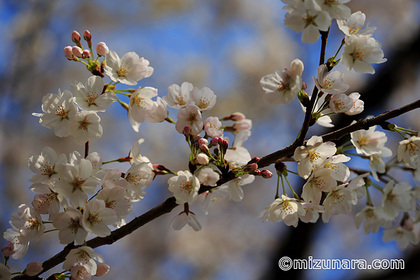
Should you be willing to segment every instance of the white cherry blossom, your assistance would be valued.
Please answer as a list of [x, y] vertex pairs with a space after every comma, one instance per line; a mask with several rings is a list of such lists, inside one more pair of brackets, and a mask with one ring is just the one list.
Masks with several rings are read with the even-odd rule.
[[[142, 123], [146, 121], [146, 116], [153, 106], [152, 98], [157, 96], [157, 89], [152, 87], [140, 87], [131, 95], [129, 105], [128, 116], [133, 128], [135, 128], [134, 123]], [[137, 133], [139, 128], [135, 129]]]
[[188, 125], [189, 126], [191, 127], [191, 133], [194, 135], [199, 135], [203, 128], [203, 122], [201, 116], [200, 108], [195, 105], [188, 104], [190, 105], [187, 105], [179, 111], [177, 118], [176, 126], [175, 127], [178, 132], [182, 134], [183, 132], [184, 127]]
[[84, 209], [83, 216], [82, 224], [85, 229], [89, 232], [101, 237], [108, 236], [111, 232], [108, 226], [116, 223], [118, 219], [115, 211], [112, 209], [106, 207], [105, 201], [98, 199], [94, 198], [87, 203]]
[[66, 90], [62, 93], [59, 89], [57, 95], [50, 93], [46, 95], [42, 98], [42, 111], [45, 113], [33, 113], [33, 115], [40, 118], [39, 123], [44, 126], [48, 128], [53, 129], [56, 136], [61, 137], [66, 137], [70, 135], [69, 128], [70, 122], [74, 119], [78, 110], [77, 106], [74, 102], [74, 98], [70, 91]]
[[171, 177], [168, 181], [169, 189], [173, 194], [176, 199], [177, 204], [191, 203], [195, 201], [198, 195], [198, 191], [200, 187], [200, 183], [198, 178], [192, 174], [187, 170], [185, 171], [178, 171], [176, 176]]
[[78, 244], [83, 244], [88, 234], [86, 230], [82, 224], [82, 220], [83, 216], [81, 211], [75, 208], [71, 207], [67, 207], [65, 211], [57, 214], [54, 218], [52, 222], [53, 222], [53, 226], [59, 230], [59, 239], [61, 244], [68, 244], [74, 241]]
[[360, 11], [358, 11], [354, 13], [347, 19], [341, 19], [337, 20], [337, 24], [339, 28], [346, 36], [357, 35], [372, 35], [373, 33], [376, 29], [375, 27], [367, 27], [363, 31], [364, 24], [365, 26], [366, 15]]
[[217, 181], [221, 178], [220, 177], [219, 173], [215, 172], [211, 167], [207, 166], [200, 168], [196, 175], [199, 180], [201, 184], [208, 186], [216, 186]]
[[242, 200], [244, 196], [244, 192], [243, 191], [242, 186], [249, 184], [251, 184], [255, 179], [255, 175], [245, 174], [243, 176], [236, 178], [232, 180], [227, 183], [228, 189], [228, 195], [230, 199], [236, 202], [238, 202]]
[[65, 197], [70, 198], [70, 204], [74, 207], [83, 207], [86, 203], [89, 194], [94, 194], [97, 186], [99, 185], [100, 181], [97, 177], [92, 176], [93, 169], [92, 164], [89, 160], [85, 159], [79, 159], [76, 163], [72, 164], [71, 163], [60, 165], [59, 170], [60, 181], [57, 181], [56, 186], [56, 191], [61, 195]]
[[34, 155], [30, 157], [28, 161], [28, 165], [31, 171], [36, 174], [30, 179], [31, 182], [36, 183], [53, 181], [58, 179], [57, 166], [61, 164], [66, 163], [67, 160], [65, 155], [61, 153], [58, 157], [56, 153], [51, 147], [46, 147], [42, 150], [40, 155]]
[[202, 111], [209, 110], [213, 108], [216, 102], [216, 96], [212, 90], [207, 87], [204, 87], [200, 89], [196, 87], [194, 87], [192, 91], [190, 93], [190, 100]]
[[198, 220], [193, 212], [187, 212], [183, 211], [174, 218], [171, 223], [173, 229], [175, 230], [179, 230], [183, 228], [187, 223], [190, 227], [196, 231], [201, 231], [202, 227]]
[[117, 101], [117, 96], [112, 92], [103, 92], [104, 84], [102, 78], [98, 76], [92, 76], [88, 78], [86, 86], [80, 82], [72, 86], [72, 90], [75, 97], [75, 101], [79, 107], [79, 108], [83, 110], [104, 112], [113, 102]]
[[222, 137], [223, 135], [223, 129], [221, 128], [222, 124], [219, 119], [219, 118], [211, 116], [210, 115], [204, 122], [204, 129], [207, 135], [211, 137]]
[[261, 86], [265, 93], [263, 97], [265, 101], [269, 104], [275, 105], [282, 104], [287, 104], [291, 102], [296, 96], [298, 92], [302, 87], [302, 80], [301, 76], [304, 68], [303, 63], [298, 59], [291, 61], [290, 70], [285, 69], [281, 71], [277, 69], [274, 74], [269, 74], [263, 77], [260, 81]]
[[322, 217], [323, 223], [327, 223], [332, 215], [343, 213], [348, 213], [352, 210], [352, 205], [356, 205], [358, 200], [357, 195], [349, 185], [350, 184], [343, 184], [332, 188], [332, 189], [327, 195], [323, 203], [324, 207], [324, 211]]
[[311, 173], [313, 169], [320, 166], [327, 158], [335, 154], [337, 150], [334, 142], [325, 142], [324, 144], [322, 138], [317, 136], [313, 136], [307, 141], [306, 146], [301, 146], [296, 149], [294, 153], [294, 159], [299, 162], [297, 166], [299, 175], [305, 179], [307, 179]]
[[340, 62], [349, 70], [353, 69], [358, 72], [374, 74], [375, 72], [374, 68], [370, 65], [373, 63], [382, 63], [388, 60], [384, 58], [384, 54], [381, 48], [381, 44], [373, 38], [367, 35], [353, 35], [345, 38], [345, 42], [344, 51]]
[[361, 225], [364, 220], [363, 229], [364, 233], [367, 234], [371, 232], [376, 234], [379, 230], [380, 226], [387, 227], [391, 225], [392, 221], [388, 216], [384, 213], [383, 208], [370, 206], [366, 206], [366, 207], [355, 215], [355, 224], [358, 229]]
[[406, 163], [409, 167], [416, 169], [419, 165], [420, 153], [420, 137], [418, 136], [413, 136], [408, 139], [403, 140], [399, 142], [398, 151], [398, 161]]
[[169, 86], [168, 91], [168, 95], [163, 97], [164, 101], [165, 100], [169, 107], [176, 109], [180, 109], [184, 107], [188, 104], [192, 102], [191, 100], [190, 102], [190, 95], [193, 89], [194, 88], [192, 84], [187, 82], [183, 82], [180, 86], [176, 84]]
[[350, 0], [317, 0], [317, 2], [320, 6], [322, 10], [328, 12], [331, 18], [339, 19], [344, 20], [350, 17], [351, 12], [350, 8], [344, 5], [346, 3], [350, 2]]
[[347, 115], [355, 115], [360, 113], [363, 112], [364, 108], [364, 103], [363, 101], [358, 98], [360, 98], [360, 94], [358, 92], [354, 92], [348, 95], [353, 101], [353, 105], [348, 111], [344, 112]]
[[299, 220], [299, 216], [305, 216], [305, 210], [301, 203], [294, 198], [290, 198], [282, 194], [281, 198], [277, 198], [260, 213], [259, 217], [262, 217], [263, 222], [270, 221], [275, 222], [279, 222], [283, 221], [286, 225], [291, 226], [297, 227], [297, 225]]
[[151, 184], [155, 177], [152, 164], [149, 162], [140, 162], [138, 163], [134, 163], [129, 169], [126, 173], [125, 178], [129, 185], [127, 190], [132, 201], [138, 201], [144, 198], [145, 192], [143, 190]]
[[314, 0], [306, 0], [300, 4], [296, 5], [292, 11], [285, 15], [285, 25], [294, 31], [298, 33], [302, 33], [302, 43], [314, 43], [320, 38], [319, 31], [327, 31], [331, 24], [331, 18], [327, 12], [321, 9], [318, 3]]
[[101, 119], [96, 112], [90, 111], [82, 111], [78, 112], [73, 120], [69, 125], [69, 130], [70, 134], [75, 138], [76, 143], [83, 145], [92, 138], [98, 138], [102, 137], [103, 129], [100, 123]]
[[149, 66], [149, 62], [147, 59], [141, 58], [134, 52], [125, 53], [121, 59], [120, 59], [117, 53], [111, 50], [106, 55], [106, 62], [107, 64], [104, 69], [106, 75], [107, 75], [115, 82], [120, 82], [124, 84], [131, 85], [136, 85], [138, 81], [144, 78], [150, 77], [155, 69]]
[[333, 94], [329, 103], [329, 107], [333, 113], [345, 113], [352, 109], [354, 103], [352, 98], [343, 93]]
[[340, 71], [333, 71], [329, 72], [327, 67], [324, 63], [318, 67], [317, 79], [314, 78], [315, 84], [318, 89], [323, 92], [329, 94], [333, 94], [342, 93], [351, 87], [347, 84], [343, 83], [343, 78], [344, 74]]
[[75, 266], [79, 265], [84, 267], [90, 275], [95, 275], [97, 270], [97, 264], [95, 260], [101, 263], [103, 262], [103, 257], [97, 253], [95, 253], [91, 247], [86, 246], [82, 246], [77, 248], [70, 250], [64, 261], [63, 265], [63, 269], [68, 270]]
[[385, 153], [388, 154], [392, 153], [388, 148], [384, 146], [387, 141], [387, 137], [384, 132], [376, 131], [376, 126], [372, 126], [367, 130], [361, 129], [350, 133], [351, 138], [351, 142], [352, 142], [356, 149], [357, 153], [362, 154], [368, 155], [377, 154], [381, 154]]
[[415, 244], [419, 243], [414, 232], [401, 226], [399, 226], [392, 228], [384, 229], [383, 236], [383, 241], [386, 242], [393, 240], [397, 240], [396, 241], [398, 245], [401, 249], [406, 249], [411, 242], [411, 244]]
[[302, 193], [301, 195], [304, 200], [308, 202], [313, 202], [311, 203], [319, 204], [321, 200], [322, 192], [328, 192], [338, 185], [337, 184], [336, 179], [332, 176], [333, 170], [328, 168], [319, 168], [315, 169], [311, 176], [307, 180], [302, 189]]
[[401, 183], [395, 184], [394, 181], [390, 181], [384, 188], [384, 194], [382, 202], [383, 212], [391, 219], [396, 218], [400, 211], [413, 211], [415, 208], [415, 200], [414, 200], [411, 192], [412, 188], [408, 183]]

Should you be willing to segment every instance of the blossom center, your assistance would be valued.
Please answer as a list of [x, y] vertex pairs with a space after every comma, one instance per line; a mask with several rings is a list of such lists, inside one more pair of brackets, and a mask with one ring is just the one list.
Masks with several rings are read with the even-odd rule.
[[63, 105], [59, 105], [56, 110], [56, 115], [62, 118], [63, 119], [68, 118], [68, 111], [66, 110], [65, 109]]
[[88, 121], [86, 117], [83, 120], [79, 121], [79, 127], [77, 127], [81, 130], [83, 130], [87, 131], [90, 124], [91, 125], [92, 123]]

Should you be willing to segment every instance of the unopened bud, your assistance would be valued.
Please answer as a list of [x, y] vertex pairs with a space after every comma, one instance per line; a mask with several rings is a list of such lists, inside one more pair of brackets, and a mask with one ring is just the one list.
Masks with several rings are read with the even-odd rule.
[[64, 53], [66, 58], [69, 60], [73, 60], [73, 56], [72, 47], [70, 46], [66, 46], [64, 49]]
[[191, 127], [192, 126], [186, 125], [183, 129], [183, 133], [185, 136], [189, 136], [190, 135], [192, 130]]
[[77, 31], [73, 31], [72, 34], [72, 40], [77, 46], [82, 47], [80, 41], [81, 38], [79, 33]]
[[260, 160], [260, 158], [258, 157], [254, 157], [248, 162], [251, 163], [258, 163]]
[[100, 264], [97, 264], [97, 270], [95, 276], [102, 276], [108, 273], [110, 267], [106, 264], [102, 263], [98, 263]]
[[218, 137], [214, 137], [211, 139], [211, 143], [213, 146], [217, 146], [219, 143], [219, 138]]
[[86, 29], [83, 36], [84, 40], [87, 40], [85, 41], [90, 42], [92, 38], [92, 37], [91, 33], [87, 30]]
[[83, 54], [83, 50], [79, 47], [77, 46], [73, 46], [72, 48], [72, 52], [74, 56], [81, 58], [82, 58]]
[[307, 85], [306, 82], [302, 82], [301, 88], [302, 90], [306, 90], [307, 89]]
[[248, 172], [252, 172], [258, 169], [258, 164], [254, 163], [250, 163], [252, 164], [248, 164], [244, 169], [244, 171]]
[[90, 58], [90, 51], [88, 49], [84, 49], [86, 50], [83, 50], [82, 54], [82, 58], [87, 59], [85, 58]]
[[310, 100], [308, 94], [303, 90], [302, 90], [298, 92], [298, 98], [303, 106], [306, 107], [308, 107], [310, 103]]
[[10, 257], [13, 253], [14, 255], [14, 244], [10, 242], [7, 242], [9, 243], [5, 245], [1, 250], [2, 254], [6, 257]]
[[43, 270], [42, 263], [37, 261], [31, 261], [26, 267], [24, 271], [24, 275], [25, 274], [29, 276], [35, 276], [41, 272]]
[[273, 177], [273, 173], [270, 171], [265, 169], [261, 171], [261, 175], [263, 178], [268, 179]]
[[202, 153], [200, 153], [196, 156], [198, 157], [196, 158], [198, 163], [202, 165], [208, 165], [209, 163], [209, 158], [206, 154]]
[[294, 75], [300, 76], [301, 78], [304, 69], [304, 65], [302, 61], [298, 59], [296, 59], [291, 62], [291, 73]]
[[96, 46], [96, 51], [99, 56], [106, 56], [106, 55], [109, 51], [109, 49], [106, 44], [107, 43], [101, 42], [99, 42]]
[[239, 112], [234, 112], [236, 113], [232, 113], [230, 117], [231, 120], [237, 121], [245, 119], [245, 115]]

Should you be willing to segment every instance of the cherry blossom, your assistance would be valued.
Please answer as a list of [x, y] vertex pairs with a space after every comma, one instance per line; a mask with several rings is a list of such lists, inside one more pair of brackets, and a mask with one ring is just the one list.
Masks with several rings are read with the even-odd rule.
[[146, 115], [153, 105], [153, 101], [151, 99], [157, 95], [157, 89], [150, 87], [140, 87], [132, 94], [130, 98], [128, 115], [131, 123], [136, 132], [138, 132], [138, 126], [136, 130], [135, 125], [143, 123], [146, 119]]
[[353, 190], [348, 184], [343, 184], [332, 188], [332, 189], [327, 195], [323, 203], [324, 207], [324, 211], [322, 217], [323, 223], [327, 223], [332, 215], [343, 213], [348, 213], [351, 211], [352, 205], [356, 205], [358, 200], [357, 195]]
[[136, 85], [139, 80], [150, 77], [155, 69], [149, 66], [149, 62], [147, 59], [141, 58], [134, 52], [125, 53], [121, 59], [120, 59], [117, 53], [111, 50], [106, 55], [106, 60], [107, 64], [104, 69], [106, 75], [107, 75], [115, 82], [120, 82], [124, 84], [131, 85]]
[[385, 153], [388, 154], [393, 154], [388, 148], [384, 146], [387, 140], [387, 136], [384, 132], [376, 131], [376, 126], [372, 126], [367, 130], [362, 129], [354, 132], [350, 133], [351, 138], [351, 142], [352, 142], [356, 149], [357, 153], [366, 155], [379, 154]]
[[198, 191], [200, 187], [200, 183], [198, 178], [192, 174], [187, 170], [185, 171], [178, 171], [176, 176], [171, 177], [168, 181], [169, 189], [173, 194], [176, 200], [177, 205], [178, 204], [191, 203], [195, 201], [198, 195]]
[[125, 178], [129, 185], [127, 188], [127, 190], [132, 201], [137, 201], [142, 200], [145, 194], [144, 189], [151, 184], [154, 179], [155, 175], [153, 171], [153, 165], [149, 162], [138, 162], [140, 163], [135, 163], [130, 167], [126, 173]]
[[399, 142], [398, 151], [398, 161], [406, 163], [409, 167], [416, 169], [419, 164], [420, 154], [420, 137], [416, 136], [413, 136], [408, 139], [403, 140]]
[[22, 258], [26, 252], [28, 248], [30, 241], [39, 239], [43, 235], [45, 228], [40, 215], [35, 209], [25, 204], [21, 204], [18, 208], [18, 212], [12, 214], [10, 223], [12, 228], [7, 229], [3, 236], [7, 240], [14, 244], [14, 252], [11, 258], [17, 259]]
[[358, 72], [374, 74], [375, 72], [374, 68], [370, 65], [373, 63], [382, 63], [388, 60], [384, 58], [384, 54], [381, 48], [381, 44], [373, 38], [367, 35], [353, 35], [345, 38], [345, 42], [344, 51], [342, 55], [341, 63], [349, 70], [353, 69]]
[[365, 23], [366, 17], [366, 15], [360, 11], [358, 11], [354, 13], [347, 19], [341, 19], [337, 20], [337, 24], [339, 28], [346, 36], [357, 35], [372, 35], [373, 33], [376, 29], [375, 27], [366, 27], [366, 29], [362, 29]]
[[95, 112], [91, 111], [82, 111], [78, 112], [73, 120], [69, 125], [69, 130], [70, 134], [75, 138], [76, 143], [81, 145], [85, 143], [92, 138], [98, 138], [102, 137], [103, 129], [100, 123], [100, 118]]
[[53, 149], [49, 147], [45, 147], [41, 152], [41, 155], [34, 155], [30, 157], [28, 161], [28, 165], [31, 171], [36, 174], [30, 179], [31, 182], [36, 183], [44, 182], [53, 181], [58, 179], [57, 168], [60, 164], [66, 163], [66, 158], [64, 154], [57, 155]]
[[305, 210], [301, 203], [294, 198], [290, 198], [282, 194], [281, 198], [277, 198], [260, 213], [259, 217], [262, 217], [263, 222], [270, 221], [275, 222], [279, 222], [283, 221], [286, 225], [291, 226], [297, 227], [298, 222], [299, 220], [299, 216], [305, 216]]
[[255, 175], [245, 174], [243, 176], [236, 178], [232, 180], [227, 183], [228, 189], [228, 195], [230, 199], [236, 202], [240, 202], [243, 199], [244, 195], [243, 191], [242, 186], [249, 184], [251, 184], [255, 179]]
[[351, 12], [350, 8], [344, 5], [342, 5], [351, 1], [349, 0], [317, 0], [317, 2], [321, 7], [322, 10], [328, 12], [331, 18], [339, 19], [344, 20], [350, 17]]
[[91, 275], [95, 275], [97, 270], [97, 264], [95, 260], [101, 263], [103, 262], [103, 257], [97, 253], [94, 252], [93, 249], [87, 246], [82, 246], [77, 248], [70, 250], [64, 261], [63, 265], [63, 269], [69, 270], [73, 267], [77, 266], [81, 266], [85, 268], [87, 272]]
[[86, 203], [88, 194], [92, 194], [96, 191], [96, 186], [99, 185], [100, 181], [97, 177], [92, 176], [92, 170], [93, 172], [92, 164], [89, 160], [85, 159], [81, 159], [73, 164], [70, 163], [66, 164], [60, 165], [59, 170], [60, 181], [57, 181], [56, 186], [56, 190], [59, 194], [64, 196], [70, 198], [70, 204], [75, 207], [83, 207]]
[[412, 187], [407, 183], [401, 183], [395, 184], [392, 180], [384, 187], [384, 194], [382, 202], [383, 212], [391, 219], [395, 218], [399, 213], [401, 211], [413, 211], [415, 208], [415, 202], [413, 198], [411, 193]]
[[33, 113], [33, 115], [40, 118], [39, 123], [44, 126], [48, 128], [53, 129], [56, 136], [61, 137], [66, 137], [70, 134], [69, 130], [69, 126], [71, 122], [75, 117], [77, 112], [77, 106], [74, 102], [74, 98], [70, 91], [65, 90], [63, 93], [59, 89], [57, 95], [50, 93], [46, 95], [42, 98], [42, 111], [45, 113]]
[[0, 279], [3, 280], [10, 280], [11, 278], [11, 272], [9, 268], [5, 265], [2, 263], [0, 263]]
[[324, 144], [322, 138], [317, 136], [313, 136], [307, 141], [306, 146], [301, 146], [296, 149], [294, 153], [294, 159], [299, 162], [297, 166], [299, 175], [305, 179], [307, 179], [311, 173], [314, 168], [318, 167], [329, 157], [335, 154], [337, 150], [333, 142], [325, 142]]
[[389, 227], [393, 221], [384, 213], [383, 208], [370, 206], [366, 206], [365, 208], [355, 215], [355, 224], [358, 229], [364, 220], [363, 229], [364, 233], [367, 234], [371, 232], [376, 234], [379, 230], [380, 226]]
[[91, 199], [86, 205], [84, 209], [83, 216], [82, 224], [85, 229], [89, 232], [101, 237], [104, 237], [110, 234], [111, 232], [108, 226], [116, 223], [118, 219], [115, 211], [112, 209], [106, 207], [105, 201], [98, 199]]
[[355, 115], [360, 113], [363, 112], [364, 108], [364, 103], [363, 101], [358, 98], [360, 98], [360, 94], [356, 92], [354, 92], [350, 94], [347, 96], [353, 99], [353, 105], [348, 111], [344, 112], [347, 115]]
[[196, 231], [201, 231], [202, 227], [198, 220], [193, 212], [187, 212], [183, 211], [174, 218], [171, 223], [173, 229], [175, 230], [179, 230], [183, 228], [187, 223], [190, 227]]
[[285, 19], [285, 25], [294, 31], [298, 33], [302, 33], [302, 43], [312, 43], [316, 42], [319, 38], [319, 31], [327, 31], [330, 26], [331, 22], [331, 18], [327, 12], [323, 10], [315, 0], [307, 0], [295, 6], [293, 10], [286, 14]]
[[104, 112], [113, 102], [117, 101], [117, 96], [112, 92], [103, 92], [104, 86], [102, 78], [98, 76], [92, 76], [88, 78], [86, 86], [80, 82], [72, 86], [72, 90], [75, 97], [75, 101], [79, 107], [79, 108], [83, 110]]
[[301, 76], [304, 68], [302, 61], [298, 59], [291, 61], [290, 70], [285, 69], [282, 71], [276, 70], [274, 74], [269, 74], [263, 77], [260, 82], [261, 86], [265, 93], [263, 97], [265, 101], [269, 104], [277, 105], [280, 104], [287, 104], [291, 102], [296, 96], [298, 92], [302, 87], [302, 80]]
[[324, 63], [318, 67], [318, 72], [316, 80], [314, 77], [315, 84], [316, 86], [319, 90], [328, 94], [333, 94], [342, 93], [346, 91], [350, 86], [347, 84], [343, 83], [343, 78], [344, 74], [342, 72], [338, 71], [333, 71], [329, 72], [327, 67]]
[[202, 111], [209, 110], [213, 108], [216, 102], [216, 96], [212, 90], [207, 87], [204, 87], [201, 89], [194, 87], [192, 91], [190, 93], [190, 100]]
[[222, 124], [218, 118], [217, 117], [209, 116], [204, 122], [204, 129], [207, 135], [211, 137], [222, 137], [223, 135], [223, 129], [221, 128]]
[[311, 176], [307, 180], [302, 189], [302, 197], [305, 201], [314, 203], [319, 204], [321, 200], [322, 192], [328, 192], [338, 185], [337, 184], [336, 179], [332, 176], [333, 170], [328, 168], [318, 168], [320, 169], [315, 169]]
[[329, 103], [329, 107], [333, 113], [345, 113], [352, 109], [354, 103], [352, 98], [343, 93], [333, 94]]
[[195, 105], [186, 105], [184, 108], [179, 111], [177, 118], [176, 126], [175, 126], [177, 131], [182, 134], [185, 126], [190, 126], [191, 128], [191, 133], [194, 135], [199, 135], [203, 128], [203, 122], [201, 116], [200, 108]]
[[68, 244], [74, 241], [78, 244], [83, 244], [86, 238], [88, 233], [82, 224], [83, 215], [81, 211], [75, 208], [71, 207], [67, 207], [65, 211], [57, 214], [54, 218], [52, 222], [54, 227], [59, 230], [59, 239], [61, 244]]
[[413, 230], [409, 230], [404, 228], [402, 226], [398, 226], [393, 228], [384, 229], [383, 236], [383, 241], [386, 242], [393, 240], [396, 240], [397, 243], [400, 248], [403, 249], [407, 248], [410, 243], [415, 244], [419, 243], [418, 242], [418, 241]]
[[192, 84], [187, 82], [183, 82], [180, 86], [176, 84], [169, 86], [168, 91], [168, 95], [163, 97], [164, 101], [165, 100], [169, 107], [176, 109], [180, 109], [184, 107], [188, 104], [192, 102], [191, 100], [190, 102], [190, 95], [193, 89], [194, 88]]
[[203, 166], [205, 167], [200, 168], [196, 175], [199, 180], [201, 184], [208, 186], [216, 186], [217, 181], [221, 178], [220, 177], [219, 173], [215, 172], [212, 168], [208, 166]]
[[303, 207], [305, 211], [305, 214], [303, 215], [299, 215], [299, 218], [302, 222], [307, 223], [316, 223], [319, 218], [319, 213], [322, 213], [324, 209], [325, 208], [321, 205], [316, 204], [309, 202], [302, 202], [301, 204]]

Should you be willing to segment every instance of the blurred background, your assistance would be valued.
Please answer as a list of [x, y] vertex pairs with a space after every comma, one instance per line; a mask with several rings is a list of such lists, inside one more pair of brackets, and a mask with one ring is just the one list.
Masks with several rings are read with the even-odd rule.
[[[167, 94], [168, 86], [188, 81], [199, 87], [208, 86], [217, 94], [217, 104], [210, 114], [221, 117], [240, 111], [253, 121], [252, 136], [244, 143], [252, 155], [261, 157], [286, 146], [294, 140], [304, 118], [297, 100], [288, 105], [271, 106], [264, 103], [259, 82], [262, 76], [287, 67], [294, 58], [300, 58], [305, 63], [304, 78], [311, 91], [319, 57], [320, 41], [313, 44], [301, 44], [299, 35], [284, 27], [283, 3], [279, 0], [154, 0], [98, 1], [0, 0], [0, 146], [0, 233], [9, 227], [10, 216], [21, 203], [31, 203], [33, 195], [29, 190], [31, 174], [26, 162], [31, 155], [40, 154], [43, 147], [50, 146], [60, 153], [83, 152], [83, 148], [69, 139], [56, 138], [52, 131], [41, 126], [32, 112], [41, 112], [41, 98], [46, 94], [68, 89], [76, 81], [85, 83], [90, 74], [80, 63], [70, 62], [64, 57], [63, 48], [71, 44], [71, 32], [76, 29], [81, 34], [87, 29], [92, 33], [94, 45], [102, 40], [121, 56], [131, 50], [149, 60], [155, 72], [150, 78], [140, 81], [139, 85], [156, 87], [161, 97]], [[197, 202], [192, 208], [204, 228], [198, 233], [187, 227], [178, 232], [170, 229], [170, 221], [182, 210], [178, 208], [155, 220], [115, 244], [97, 249], [111, 269], [104, 279], [281, 279], [282, 273], [277, 264], [280, 257], [305, 258], [364, 258], [370, 261], [376, 258], [404, 258], [407, 268], [402, 271], [321, 270], [289, 271], [283, 275], [290, 279], [381, 279], [404, 278], [419, 277], [418, 259], [420, 254], [417, 246], [401, 251], [395, 242], [382, 243], [382, 232], [366, 235], [354, 226], [354, 214], [365, 206], [365, 198], [361, 199], [352, 214], [333, 216], [329, 223], [300, 224], [296, 229], [280, 223], [262, 223], [257, 215], [274, 199], [276, 179], [267, 180], [257, 178], [253, 184], [244, 187], [245, 197], [241, 204], [222, 199], [212, 204], [208, 215], [204, 215]], [[419, 64], [420, 60], [419, 3], [413, 0], [393, 0], [370, 1], [355, 0], [348, 4], [353, 12], [360, 10], [364, 12], [370, 25], [378, 27], [373, 36], [381, 42], [388, 62], [376, 68], [377, 74], [373, 75], [345, 71], [345, 81], [351, 85], [351, 91], [360, 91], [366, 111], [360, 116], [336, 119], [336, 126], [341, 127], [362, 116], [375, 115], [419, 99]], [[154, 163], [162, 164], [175, 171], [187, 169], [188, 149], [183, 137], [169, 124], [143, 124], [136, 134], [127, 121], [126, 112], [116, 103], [101, 115], [104, 137], [91, 143], [91, 151], [99, 151], [104, 161], [126, 156], [135, 140], [143, 137], [142, 153]], [[23, 270], [27, 263], [33, 260], [43, 261], [60, 251], [57, 234], [49, 233], [38, 242], [33, 242], [23, 260], [8, 262], [13, 271]], [[145, 199], [135, 204], [133, 212], [127, 220], [143, 213], [164, 201], [170, 194], [167, 190], [167, 177], [158, 177], [148, 189]], [[395, 120], [398, 125], [418, 131], [420, 114], [419, 109]], [[335, 53], [343, 36], [333, 21], [327, 52], [327, 58]], [[399, 137], [389, 134], [389, 147], [395, 151]], [[328, 132], [323, 127], [314, 126], [307, 136]], [[298, 190], [303, 182], [291, 174], [290, 180]], [[126, 171], [129, 166], [121, 164], [112, 166]], [[365, 162], [356, 161], [356, 166], [367, 166]], [[293, 170], [297, 166], [289, 162], [288, 167]], [[170, 116], [175, 119], [176, 111], [170, 111]], [[61, 265], [50, 271], [61, 271]], [[415, 181], [406, 178], [414, 187]]]

